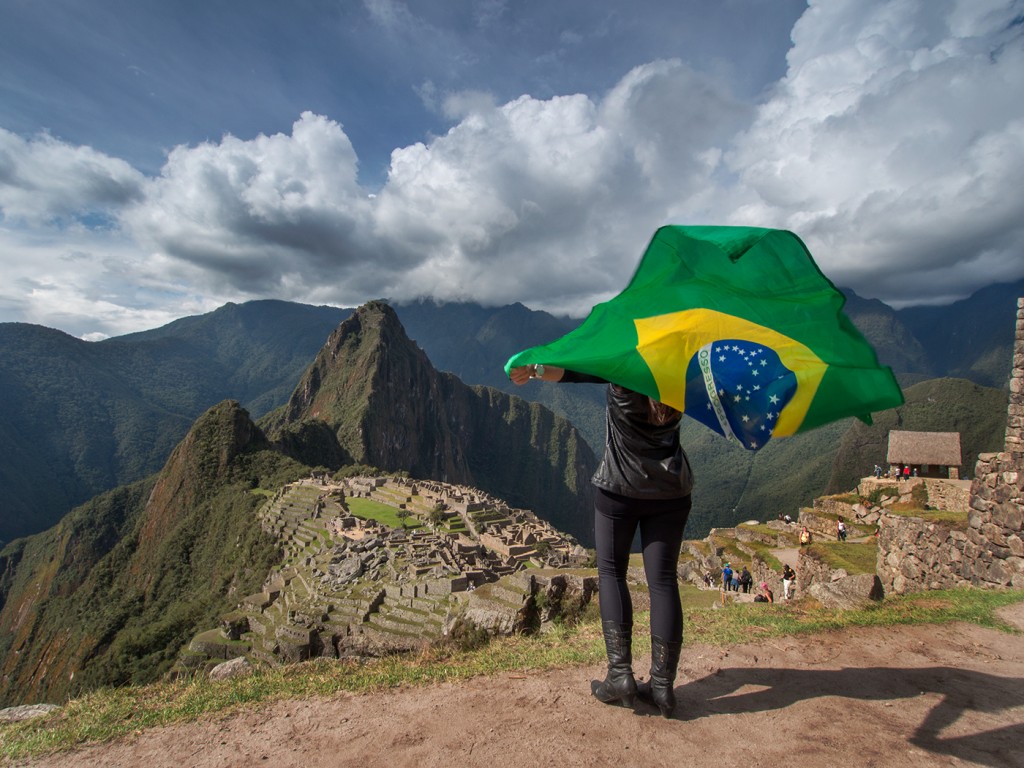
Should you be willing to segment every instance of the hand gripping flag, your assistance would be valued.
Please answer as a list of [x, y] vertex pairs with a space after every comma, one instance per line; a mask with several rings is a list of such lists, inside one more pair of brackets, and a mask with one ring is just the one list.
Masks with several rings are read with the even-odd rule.
[[879, 365], [875, 352], [842, 311], [845, 299], [819, 269], [801, 240], [789, 231], [758, 228], [702, 226], [664, 226], [656, 232], [628, 286], [617, 297], [595, 307], [580, 327], [550, 344], [530, 348], [511, 357], [504, 369], [538, 362], [595, 375], [670, 405], [752, 451], [761, 448], [773, 437], [787, 436], [853, 415], [871, 424], [870, 413], [902, 405], [903, 395], [890, 369]]

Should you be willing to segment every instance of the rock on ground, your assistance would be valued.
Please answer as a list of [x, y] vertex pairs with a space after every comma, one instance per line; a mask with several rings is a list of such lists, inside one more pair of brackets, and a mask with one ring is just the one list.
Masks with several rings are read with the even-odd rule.
[[57, 704], [39, 704], [25, 705], [10, 707], [4, 709], [0, 709], [0, 722], [18, 722], [46, 715], [55, 710], [60, 709]]

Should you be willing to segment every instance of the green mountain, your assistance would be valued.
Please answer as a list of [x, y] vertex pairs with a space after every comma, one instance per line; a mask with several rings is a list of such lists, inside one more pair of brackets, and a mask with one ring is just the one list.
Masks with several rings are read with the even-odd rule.
[[279, 558], [276, 541], [253, 523], [254, 511], [264, 497], [256, 489], [275, 488], [309, 472], [274, 449], [236, 402], [224, 402], [204, 414], [172, 453], [164, 468], [155, 477], [110, 491], [73, 510], [51, 530], [9, 544], [0, 554], [0, 702], [51, 700], [100, 686], [152, 681], [170, 667], [179, 646], [234, 605], [238, 597], [258, 590], [270, 566]]
[[262, 415], [289, 397], [299, 372], [308, 365], [328, 336], [353, 310], [269, 300], [229, 304], [207, 314], [180, 319], [158, 329], [127, 335], [99, 342], [97, 346], [111, 351], [112, 358], [128, 361], [120, 364], [123, 370], [132, 370], [132, 379], [144, 395], [165, 404], [174, 404], [194, 416], [226, 397], [236, 399], [253, 414]]
[[119, 363], [117, 354], [54, 330], [31, 325], [5, 324], [0, 325], [0, 348], [4, 349], [0, 366], [0, 441], [4, 448], [4, 460], [0, 462], [0, 487], [3, 499], [0, 520], [0, 539], [9, 539], [41, 530], [59, 520], [70, 508], [99, 493], [152, 473], [161, 465], [197, 415], [188, 408], [154, 398], [138, 386]]
[[846, 299], [844, 310], [861, 333], [872, 343], [881, 364], [889, 366], [904, 384], [938, 375], [930, 359], [929, 352], [905, 323], [901, 313], [874, 299], [863, 299], [847, 288], [844, 292]]
[[936, 376], [963, 378], [988, 387], [1006, 388], [1013, 355], [1014, 329], [1013, 316], [1015, 312], [1017, 299], [1024, 296], [1024, 279], [1015, 283], [992, 285], [980, 290], [968, 298], [948, 306], [926, 306], [903, 309], [899, 314], [902, 321], [927, 352], [929, 364]]
[[73, 507], [106, 490], [147, 477], [158, 470], [198, 416], [222, 399], [237, 399], [259, 416], [285, 400], [302, 370], [345, 314], [343, 310], [278, 302], [255, 302], [244, 305], [228, 305], [206, 315], [182, 319], [156, 330], [92, 343], [37, 325], [0, 323], [0, 443], [4, 448], [4, 461], [0, 462], [0, 542], [49, 528]]
[[570, 423], [543, 408], [485, 387], [468, 387], [449, 374], [440, 374], [405, 335], [394, 311], [374, 302], [358, 310], [333, 333], [284, 407], [263, 419], [269, 437], [235, 400], [217, 404], [198, 419], [156, 476], [109, 491], [80, 506], [47, 531], [12, 542], [0, 552], [0, 704], [36, 700], [53, 700], [101, 686], [151, 681], [170, 669], [181, 646], [235, 607], [240, 598], [259, 591], [269, 571], [282, 557], [278, 540], [263, 533], [254, 516], [258, 506], [284, 484], [309, 474], [312, 464], [335, 466], [357, 462], [465, 483], [525, 506], [525, 499], [544, 499], [533, 511], [591, 542], [588, 480], [595, 467], [594, 455]]

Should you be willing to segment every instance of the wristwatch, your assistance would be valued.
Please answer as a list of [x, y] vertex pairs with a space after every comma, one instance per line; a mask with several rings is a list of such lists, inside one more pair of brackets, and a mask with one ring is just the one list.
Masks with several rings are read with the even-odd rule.
[[534, 366], [533, 377], [539, 379], [543, 377], [545, 370], [545, 366], [542, 364], [537, 364]]

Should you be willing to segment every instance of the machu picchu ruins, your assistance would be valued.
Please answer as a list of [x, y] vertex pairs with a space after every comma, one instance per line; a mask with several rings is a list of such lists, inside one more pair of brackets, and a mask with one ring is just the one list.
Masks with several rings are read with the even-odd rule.
[[[572, 598], [578, 608], [586, 603], [596, 588], [594, 577], [573, 575], [572, 570], [588, 564], [589, 551], [526, 509], [516, 509], [478, 489], [393, 476], [330, 478], [324, 473], [313, 473], [311, 477], [279, 489], [258, 511], [259, 524], [279, 540], [285, 559], [268, 577], [261, 592], [243, 597], [235, 611], [223, 617], [220, 627], [198, 634], [179, 657], [179, 666], [188, 669], [240, 656], [273, 665], [322, 656], [341, 658], [415, 649], [441, 638], [461, 616], [492, 632], [511, 632], [531, 621], [548, 622], [558, 615], [561, 601]], [[384, 524], [366, 512], [367, 504], [395, 519], [397, 525]], [[544, 590], [543, 615], [534, 615], [532, 597]], [[353, 512], [362, 503], [363, 514]]]

